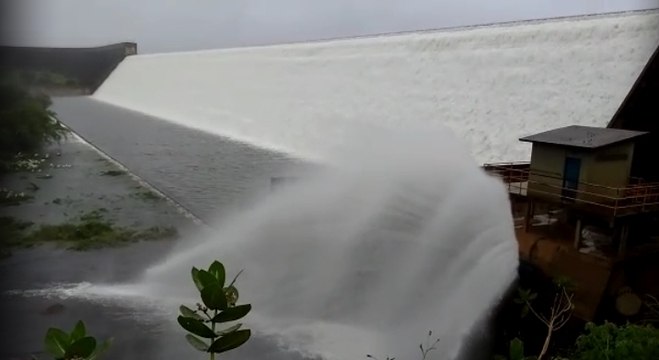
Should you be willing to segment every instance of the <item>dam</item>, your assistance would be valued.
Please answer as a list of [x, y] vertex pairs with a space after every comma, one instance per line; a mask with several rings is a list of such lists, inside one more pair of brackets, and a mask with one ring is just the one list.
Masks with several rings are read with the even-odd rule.
[[[470, 338], [516, 276], [517, 250], [510, 214], [500, 210], [510, 205], [503, 187], [477, 170], [477, 163], [526, 159], [531, 151], [516, 138], [562, 124], [605, 125], [626, 96], [659, 41], [659, 12], [645, 11], [341, 40], [251, 48], [134, 56], [126, 58], [91, 98], [56, 99], [55, 108], [62, 120], [95, 145], [193, 211], [218, 230], [211, 236], [184, 242], [130, 283], [90, 284], [66, 289], [72, 298], [123, 305], [125, 294], [152, 300], [187, 297], [189, 266], [221, 256], [232, 269], [247, 268], [240, 285], [243, 298], [256, 305], [249, 326], [255, 328], [255, 347], [246, 347], [227, 358], [292, 358], [282, 349], [295, 350], [304, 358], [345, 359], [372, 353], [411, 357], [418, 351], [414, 345], [429, 329], [442, 338], [438, 351], [447, 359], [457, 359], [472, 346]], [[292, 187], [244, 211], [225, 210], [260, 187], [244, 185], [254, 181], [266, 187], [278, 168], [285, 168], [293, 159], [320, 164], [337, 161], [345, 170]], [[139, 354], [119, 348], [133, 358], [177, 358], [189, 356], [176, 340], [182, 336], [168, 331], [145, 335], [153, 346]], [[263, 335], [276, 338], [275, 345], [263, 346]], [[155, 317], [146, 306], [141, 318]]]
[[466, 142], [477, 160], [482, 163], [526, 159], [530, 154], [530, 146], [516, 142], [518, 138], [556, 126], [570, 125], [603, 126], [611, 119], [659, 42], [659, 11], [647, 11], [555, 19], [488, 26], [273, 46], [137, 56], [126, 58], [94, 95], [94, 99], [189, 127], [304, 158], [321, 159], [342, 149], [342, 141], [347, 137], [363, 137], [372, 131], [415, 128], [419, 131], [445, 126]]

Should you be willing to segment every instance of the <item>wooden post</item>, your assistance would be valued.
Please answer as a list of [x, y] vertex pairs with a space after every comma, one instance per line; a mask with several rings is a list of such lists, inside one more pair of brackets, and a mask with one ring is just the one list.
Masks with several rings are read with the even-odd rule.
[[579, 251], [581, 236], [582, 223], [581, 219], [577, 219], [575, 234], [574, 241], [574, 248]]
[[525, 232], [529, 232], [531, 225], [532, 220], [534, 213], [534, 207], [535, 205], [533, 200], [529, 199], [527, 203], [527, 209], [525, 219]]

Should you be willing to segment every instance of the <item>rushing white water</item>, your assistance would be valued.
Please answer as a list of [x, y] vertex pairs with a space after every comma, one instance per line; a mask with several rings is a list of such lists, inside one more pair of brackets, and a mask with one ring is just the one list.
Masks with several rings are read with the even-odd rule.
[[[248, 321], [257, 334], [277, 334], [285, 345], [330, 359], [360, 359], [367, 353], [413, 360], [429, 329], [441, 338], [436, 359], [454, 359], [469, 345], [466, 341], [515, 278], [518, 256], [507, 194], [499, 182], [485, 175], [476, 164], [487, 161], [528, 159], [528, 147], [516, 142], [519, 136], [566, 124], [604, 125], [615, 111], [659, 41], [659, 12], [651, 12], [569, 19], [383, 37], [257, 48], [132, 57], [123, 62], [95, 95], [97, 99], [185, 125], [302, 157], [321, 158], [332, 166], [285, 189], [247, 211], [216, 224], [217, 233], [196, 243], [187, 241], [165, 261], [147, 271], [134, 285], [84, 285], [55, 289], [60, 295], [102, 299], [126, 298], [139, 304], [161, 298], [172, 304], [194, 296], [188, 269], [220, 259], [232, 270], [247, 269], [239, 282], [243, 300], [255, 305]], [[467, 144], [457, 141], [444, 126], [454, 130]]]
[[285, 188], [252, 209], [216, 225], [217, 233], [199, 243], [187, 242], [160, 264], [148, 270], [142, 282], [148, 292], [164, 297], [195, 293], [188, 276], [191, 266], [205, 266], [218, 258], [235, 274], [239, 269], [246, 269], [238, 283], [243, 301], [252, 303], [255, 310], [250, 319], [259, 333], [277, 333], [287, 346], [333, 359], [360, 359], [368, 353], [414, 359], [418, 354], [418, 345], [430, 330], [442, 339], [438, 349], [438, 359], [454, 359], [465, 344], [466, 337], [497, 301], [515, 277], [518, 261], [517, 248], [507, 194], [500, 182], [482, 172], [463, 145], [445, 131], [388, 135], [373, 133], [368, 140], [349, 141], [348, 151], [333, 158], [333, 166]]
[[127, 58], [94, 95], [96, 99], [158, 117], [175, 123], [234, 138], [257, 146], [279, 150], [301, 157], [324, 159], [325, 155], [343, 146], [343, 137], [365, 127], [375, 127], [396, 130], [421, 122], [438, 127], [447, 126], [468, 142], [471, 152], [479, 162], [528, 160], [531, 146], [517, 141], [520, 137], [566, 125], [604, 126], [611, 119], [659, 42], [659, 11], [632, 13], [527, 22], [502, 25], [289, 45], [137, 56]]

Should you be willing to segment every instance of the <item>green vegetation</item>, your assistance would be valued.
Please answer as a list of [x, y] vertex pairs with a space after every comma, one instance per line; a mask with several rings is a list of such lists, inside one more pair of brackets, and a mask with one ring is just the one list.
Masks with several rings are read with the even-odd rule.
[[191, 273], [193, 282], [198, 290], [203, 303], [197, 303], [195, 311], [182, 304], [179, 309], [181, 314], [177, 319], [182, 328], [190, 333], [185, 336], [189, 344], [197, 350], [209, 353], [209, 360], [214, 360], [216, 355], [237, 348], [246, 342], [251, 337], [251, 331], [247, 329], [241, 329], [242, 324], [238, 323], [224, 329], [217, 329], [220, 324], [239, 320], [248, 314], [251, 309], [251, 304], [236, 305], [239, 295], [238, 291], [234, 284], [241, 272], [240, 271], [229, 285], [225, 287], [225, 269], [222, 263], [215, 261], [209, 266], [208, 270], [198, 269], [193, 267]]
[[[179, 306], [180, 315], [176, 318], [181, 327], [189, 333], [184, 337], [194, 349], [209, 354], [209, 359], [214, 360], [216, 355], [237, 348], [249, 340], [252, 332], [248, 329], [241, 329], [242, 323], [236, 323], [223, 329], [217, 329], [220, 324], [238, 321], [246, 316], [251, 310], [251, 304], [236, 305], [239, 295], [235, 283], [242, 269], [227, 286], [225, 282], [226, 274], [224, 265], [218, 261], [214, 261], [206, 270], [193, 267], [191, 273], [192, 279], [200, 295], [201, 303], [197, 303], [195, 310], [184, 305]], [[585, 328], [585, 332], [577, 338], [568, 358], [554, 356], [550, 357], [546, 352], [536, 356], [526, 356], [524, 342], [516, 337], [509, 341], [506, 356], [495, 356], [493, 360], [540, 360], [544, 359], [559, 360], [659, 360], [659, 330], [649, 325], [628, 324], [619, 326], [609, 322], [599, 325], [588, 323]], [[110, 346], [109, 340], [98, 346], [95, 338], [86, 335], [83, 322], [78, 322], [70, 335], [59, 329], [52, 328], [48, 330], [45, 341], [46, 351], [56, 359], [98, 359], [99, 355]], [[571, 293], [563, 281], [557, 281], [558, 288], [547, 316], [541, 315], [529, 302], [537, 297], [526, 291], [520, 291], [524, 302], [515, 302], [529, 306], [527, 312], [552, 324], [552, 314], [566, 314], [571, 306]], [[433, 339], [430, 331], [426, 342], [419, 345], [422, 360], [430, 360], [429, 354], [434, 350], [441, 339]], [[94, 220], [98, 217], [98, 213], [87, 215]], [[558, 324], [563, 317], [557, 316], [554, 323]], [[376, 356], [366, 355], [367, 358], [377, 360]], [[548, 327], [548, 339], [552, 330]], [[386, 360], [395, 360], [387, 356]]]
[[494, 360], [534, 360], [538, 358], [531, 356], [525, 356], [524, 344], [519, 338], [515, 338], [510, 341], [508, 355], [507, 357], [503, 356], [495, 356]]
[[[578, 337], [574, 346], [569, 352], [570, 358], [551, 357], [552, 360], [659, 360], [659, 330], [649, 325], [642, 325], [628, 324], [619, 326], [609, 322], [599, 325], [592, 323], [586, 324], [585, 333]], [[520, 339], [516, 338], [510, 342], [509, 353], [508, 357], [496, 356], [494, 360], [531, 360], [542, 359], [546, 357], [524, 356], [524, 343]]]
[[108, 170], [101, 172], [102, 177], [103, 176], [118, 176], [125, 175], [126, 173], [125, 171], [121, 170]]
[[151, 191], [146, 190], [146, 191], [137, 192], [137, 193], [130, 195], [133, 197], [137, 199], [148, 201], [152, 201], [161, 200], [162, 198], [157, 194]]
[[122, 246], [139, 241], [157, 240], [176, 237], [178, 233], [174, 227], [160, 227], [156, 226], [141, 230], [130, 229], [116, 225], [109, 221], [102, 218], [102, 210], [95, 210], [81, 216], [78, 220], [57, 225], [42, 225], [30, 232], [25, 231], [33, 224], [22, 223], [10, 218], [0, 218], [1, 247], [7, 252], [10, 247], [30, 247], [41, 244], [52, 243], [65, 246], [69, 249], [79, 251], [102, 248]]
[[29, 200], [33, 198], [32, 196], [23, 192], [18, 192], [4, 188], [0, 189], [0, 206], [11, 206], [18, 205], [25, 201]]
[[629, 324], [620, 326], [607, 322], [605, 324], [597, 325], [591, 323], [586, 325], [586, 333], [578, 338], [576, 342], [576, 348], [572, 359], [577, 360], [654, 360], [659, 359], [659, 330], [651, 326], [647, 325], [646, 326]]
[[[536, 311], [529, 300], [525, 300], [525, 305], [535, 317], [545, 325], [547, 329], [546, 337], [539, 355], [537, 359], [544, 359], [548, 353], [553, 333], [559, 330], [568, 323], [572, 315], [574, 308], [573, 302], [574, 292], [574, 287], [568, 279], [562, 278], [557, 278], [554, 282], [556, 290], [552, 304], [549, 309], [544, 315], [541, 311]], [[532, 294], [528, 296], [532, 300], [536, 297]], [[520, 298], [524, 292], [520, 290]]]
[[22, 237], [25, 230], [32, 226], [32, 222], [26, 222], [18, 221], [11, 217], [2, 216], [4, 217], [0, 217], [0, 258], [5, 258], [11, 255], [10, 249], [5, 243], [10, 239], [14, 239]]
[[[242, 271], [239, 272], [229, 284], [225, 287], [225, 269], [223, 264], [218, 261], [214, 261], [207, 270], [192, 268], [192, 279], [200, 294], [203, 304], [197, 303], [195, 311], [182, 304], [179, 309], [181, 314], [177, 319], [182, 328], [188, 332], [185, 337], [190, 344], [195, 349], [208, 354], [210, 359], [214, 360], [216, 355], [237, 348], [249, 340], [252, 332], [248, 329], [241, 329], [242, 324], [238, 323], [221, 330], [217, 328], [219, 324], [233, 322], [244, 318], [251, 310], [251, 304], [236, 305], [239, 295], [235, 282]], [[47, 332], [45, 339], [45, 348], [47, 353], [58, 360], [97, 360], [101, 354], [109, 348], [112, 339], [107, 340], [98, 347], [96, 338], [86, 335], [85, 324], [79, 320], [70, 334], [58, 328], [50, 328]], [[434, 349], [434, 345], [427, 352]]]
[[0, 86], [0, 119], [2, 123], [0, 127], [0, 172], [6, 172], [15, 167], [15, 163], [20, 160], [23, 153], [32, 153], [38, 150], [47, 143], [59, 141], [66, 136], [67, 131], [55, 117], [55, 113], [49, 110], [51, 103], [49, 96], [31, 94], [26, 90], [14, 85], [3, 82]]
[[95, 360], [108, 349], [111, 343], [111, 339], [105, 341], [98, 346], [97, 339], [86, 334], [86, 329], [83, 321], [78, 321], [73, 330], [69, 333], [57, 328], [50, 328], [47, 332], [45, 338], [45, 349], [47, 353], [57, 360]]
[[[659, 303], [655, 297], [647, 295], [644, 305], [647, 311], [636, 320], [640, 323], [619, 325], [609, 322], [603, 324], [587, 323], [584, 328], [572, 326], [554, 341], [553, 335], [570, 322], [573, 310], [573, 296], [576, 286], [568, 279], [561, 276], [552, 280], [551, 286], [543, 289], [537, 293], [529, 289], [518, 289], [516, 297], [510, 302], [509, 315], [505, 321], [509, 323], [517, 323], [513, 327], [502, 329], [507, 334], [496, 342], [501, 345], [505, 344], [506, 348], [498, 345], [500, 355], [495, 356], [493, 360], [640, 360], [659, 359], [659, 330], [652, 326], [659, 314]], [[518, 313], [520, 322], [513, 319]], [[572, 325], [577, 325], [576, 319]], [[527, 351], [532, 354], [539, 354], [530, 356]]]
[[32, 87], [55, 87], [59, 88], [66, 87], [75, 87], [79, 86], [79, 81], [76, 79], [70, 78], [62, 74], [50, 71], [24, 70], [18, 70], [4, 74], [5, 80], [15, 84], [20, 84], [21, 86]]

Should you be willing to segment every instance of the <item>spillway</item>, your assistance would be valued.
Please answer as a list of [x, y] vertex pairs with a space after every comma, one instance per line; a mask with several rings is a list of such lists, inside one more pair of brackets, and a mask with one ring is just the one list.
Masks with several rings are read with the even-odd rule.
[[[638, 12], [285, 45], [128, 57], [93, 96], [96, 100], [258, 147], [336, 165], [243, 211], [224, 216], [212, 226], [218, 231], [196, 242], [185, 243], [129, 286], [91, 287], [105, 296], [116, 293], [124, 297], [126, 289], [154, 299], [187, 297], [194, 291], [187, 276], [190, 266], [203, 266], [217, 257], [233, 269], [247, 269], [239, 284], [244, 300], [255, 305], [249, 321], [256, 334], [277, 334], [285, 346], [324, 359], [358, 358], [370, 352], [382, 357], [413, 358], [428, 329], [441, 338], [437, 353], [443, 359], [455, 359], [475, 345], [469, 341], [515, 277], [518, 260], [513, 225], [505, 188], [477, 168], [478, 162], [528, 160], [529, 147], [516, 141], [519, 137], [565, 124], [607, 125], [659, 41], [659, 11]], [[176, 180], [205, 196], [209, 187], [189, 185], [195, 181], [194, 173]]]
[[273, 46], [128, 57], [94, 95], [96, 99], [204, 131], [228, 137], [260, 147], [281, 151], [304, 158], [321, 159], [342, 148], [346, 136], [366, 137], [373, 130], [411, 128], [420, 131], [446, 126], [467, 142], [473, 155], [481, 162], [526, 160], [531, 148], [516, 141], [519, 137], [568, 124], [603, 126], [610, 120], [659, 42], [659, 11], [638, 12], [526, 22], [489, 26]]

